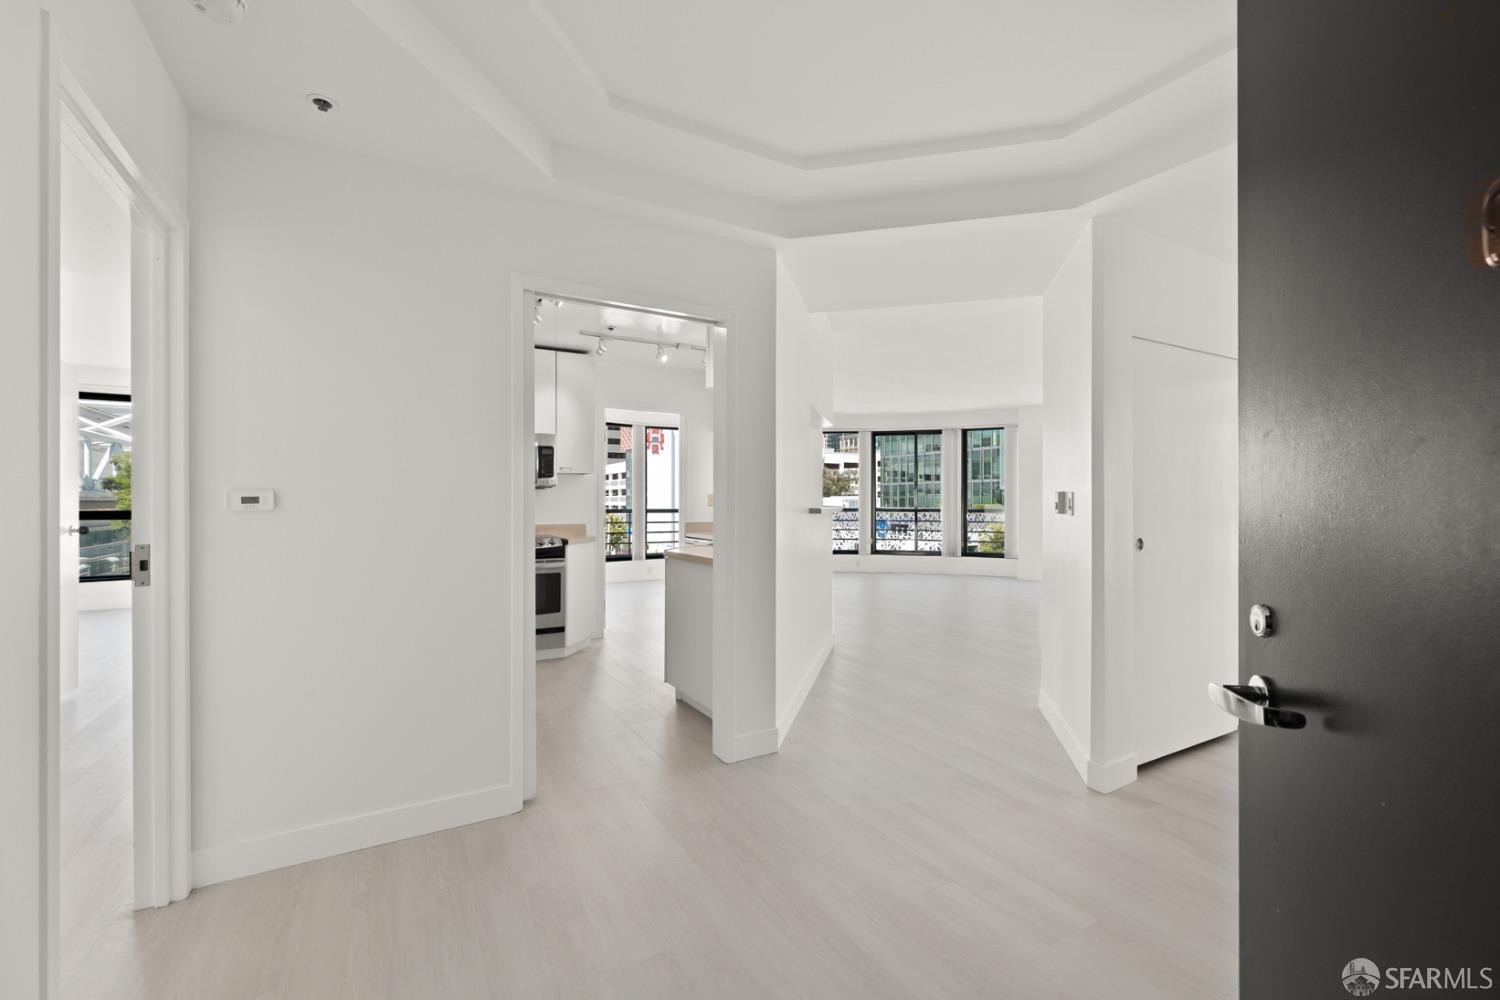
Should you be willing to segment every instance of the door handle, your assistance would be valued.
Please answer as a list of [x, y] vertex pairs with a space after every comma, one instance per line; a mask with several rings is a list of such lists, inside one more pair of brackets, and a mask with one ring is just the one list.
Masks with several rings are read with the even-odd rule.
[[1486, 264], [1493, 268], [1500, 268], [1500, 179], [1492, 182], [1485, 194], [1481, 206], [1481, 253]]
[[1214, 682], [1208, 685], [1209, 700], [1221, 710], [1243, 721], [1258, 725], [1275, 728], [1299, 729], [1305, 727], [1306, 719], [1302, 713], [1274, 707], [1273, 692], [1269, 680], [1257, 675], [1251, 677], [1248, 685], [1220, 685]]

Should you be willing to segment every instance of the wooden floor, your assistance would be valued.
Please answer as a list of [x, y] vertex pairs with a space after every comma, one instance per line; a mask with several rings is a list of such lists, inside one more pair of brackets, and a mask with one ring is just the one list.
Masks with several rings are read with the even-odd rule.
[[1138, 783], [1107, 797], [1086, 791], [1037, 710], [1037, 586], [999, 579], [848, 574], [836, 577], [837, 646], [780, 754], [728, 767], [714, 761], [707, 722], [660, 683], [662, 583], [611, 584], [605, 643], [571, 658], [538, 665], [539, 797], [519, 815], [199, 890], [187, 902], [110, 922], [68, 987], [68, 996], [164, 1000], [482, 997], [801, 998], [1232, 998], [1236, 976], [1235, 749], [1232, 737], [1144, 768]]
[[60, 704], [61, 788], [60, 862], [61, 926], [60, 945], [62, 981], [66, 983], [109, 923], [128, 919], [133, 887], [132, 810], [131, 612], [127, 609], [79, 613], [79, 687], [63, 695]]

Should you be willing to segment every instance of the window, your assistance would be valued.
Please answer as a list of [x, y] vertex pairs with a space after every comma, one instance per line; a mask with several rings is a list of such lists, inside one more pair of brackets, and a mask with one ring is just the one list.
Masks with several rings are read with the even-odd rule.
[[872, 514], [871, 553], [906, 553], [941, 556], [943, 547], [941, 486], [942, 434], [938, 431], [878, 433], [873, 435], [875, 499], [875, 508]]
[[963, 432], [965, 541], [963, 555], [1003, 557], [1005, 553], [1005, 453], [1004, 428], [967, 429]]
[[132, 449], [131, 445], [131, 396], [124, 394], [85, 392], [79, 394], [78, 423], [79, 518], [80, 522], [79, 567], [80, 582], [130, 579]]
[[633, 447], [633, 426], [615, 423], [606, 423], [604, 480], [605, 556], [607, 561], [631, 560], [633, 553], [634, 460]]
[[645, 426], [644, 431], [646, 505], [646, 559], [663, 558], [665, 550], [679, 545], [680, 512], [678, 466], [678, 428]]
[[859, 493], [860, 487], [859, 436], [857, 432], [825, 432], [824, 437], [822, 478], [823, 484], [823, 507], [832, 511], [832, 551], [836, 554], [859, 554]]

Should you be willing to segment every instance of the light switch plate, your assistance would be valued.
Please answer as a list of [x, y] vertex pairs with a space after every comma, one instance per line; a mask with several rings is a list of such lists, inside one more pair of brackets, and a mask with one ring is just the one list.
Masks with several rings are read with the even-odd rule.
[[1055, 505], [1055, 512], [1061, 515], [1072, 516], [1074, 513], [1074, 493], [1070, 491], [1058, 491], [1056, 494]]
[[226, 496], [228, 509], [235, 512], [256, 511], [269, 511], [275, 508], [276, 499], [274, 489], [237, 489], [228, 491]]

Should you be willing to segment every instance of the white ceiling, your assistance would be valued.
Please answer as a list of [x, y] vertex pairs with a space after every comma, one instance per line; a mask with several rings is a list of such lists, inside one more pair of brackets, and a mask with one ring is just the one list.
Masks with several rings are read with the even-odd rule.
[[1237, 146], [1231, 145], [1072, 210], [822, 236], [788, 241], [779, 250], [804, 300], [812, 311], [864, 309], [1042, 295], [1091, 217], [1111, 217], [1231, 262], [1237, 258]]
[[585, 305], [567, 301], [544, 299], [537, 309], [541, 321], [535, 324], [535, 343], [540, 346], [551, 346], [577, 350], [595, 351], [599, 338], [584, 336], [580, 331], [611, 332], [653, 341], [646, 344], [615, 340], [610, 342], [605, 354], [597, 359], [600, 364], [634, 364], [659, 365], [656, 345], [668, 346], [667, 367], [702, 369], [705, 353], [690, 347], [707, 345], [707, 331], [704, 324], [651, 315], [624, 309]]
[[[239, 25], [214, 26], [182, 0], [134, 0], [191, 111], [200, 115], [525, 190], [690, 216], [745, 236], [796, 237], [1073, 208], [1234, 140], [1234, 0], [1051, 0], [938, 0], [920, 5], [874, 0], [859, 5], [783, 0], [659, 1], [631, 4], [578, 0], [260, 0]], [[310, 91], [327, 93], [343, 105], [332, 115], [318, 115], [302, 99]]]
[[833, 394], [835, 413], [844, 418], [857, 415], [932, 413], [1015, 407], [1042, 402], [1042, 303], [1038, 297], [999, 300], [830, 312], [826, 314], [833, 331], [834, 363]]
[[59, 317], [61, 359], [68, 364], [115, 369], [129, 369], [131, 309], [130, 280], [131, 225], [128, 210], [120, 195], [97, 179], [97, 168], [79, 157], [70, 144], [64, 144], [60, 165], [59, 254], [60, 258]]

